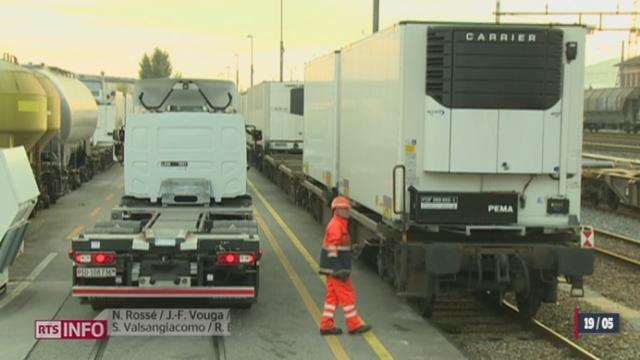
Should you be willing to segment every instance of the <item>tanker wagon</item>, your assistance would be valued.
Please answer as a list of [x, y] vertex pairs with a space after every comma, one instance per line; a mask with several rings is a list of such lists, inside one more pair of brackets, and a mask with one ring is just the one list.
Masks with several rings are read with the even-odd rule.
[[586, 28], [575, 25], [478, 24], [425, 22], [403, 22], [309, 63], [305, 69], [305, 127], [304, 172], [326, 195], [336, 191], [350, 198], [354, 206], [352, 232], [357, 254], [374, 262], [380, 275], [393, 283], [400, 295], [418, 300], [423, 315], [430, 316], [437, 294], [489, 292], [502, 299], [506, 293], [514, 292], [520, 312], [526, 318], [534, 315], [542, 302], [556, 302], [559, 275], [565, 276], [571, 284], [572, 296], [582, 296], [583, 276], [593, 273], [593, 252], [581, 247], [580, 203], [584, 57]]
[[59, 166], [51, 163], [46, 163], [42, 161], [43, 150], [57, 137], [60, 130], [61, 122], [61, 100], [59, 94], [54, 85], [47, 77], [37, 72], [33, 72], [46, 94], [47, 112], [47, 129], [44, 135], [38, 141], [35, 148], [34, 154], [36, 165], [35, 167], [36, 177], [40, 190], [39, 207], [47, 207], [56, 202], [63, 189]]
[[[5, 55], [0, 63], [0, 148], [6, 148], [23, 147], [34, 170], [39, 189], [41, 189], [39, 203], [43, 207], [48, 205], [50, 201], [47, 180], [47, 172], [41, 165], [39, 161], [41, 150], [51, 139], [56, 134], [59, 127], [59, 112], [55, 114], [56, 106], [55, 98], [56, 94], [50, 94], [49, 84], [43, 82], [39, 76], [19, 65], [15, 57]], [[59, 98], [57, 104], [59, 109]]]
[[93, 174], [90, 162], [92, 147], [90, 140], [96, 129], [98, 115], [98, 111], [95, 100], [88, 88], [78, 80], [76, 75], [65, 70], [54, 67], [42, 65], [27, 65], [26, 67], [48, 79], [55, 87], [60, 98], [60, 130], [58, 134], [43, 151], [42, 158], [43, 166], [57, 168], [54, 178], [59, 178], [62, 185], [58, 197], [69, 189], [73, 190], [92, 178]]

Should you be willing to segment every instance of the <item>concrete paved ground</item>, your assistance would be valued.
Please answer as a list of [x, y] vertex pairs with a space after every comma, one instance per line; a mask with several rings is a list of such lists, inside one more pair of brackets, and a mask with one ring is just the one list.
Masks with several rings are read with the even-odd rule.
[[[378, 358], [417, 359], [432, 358], [455, 359], [464, 357], [426, 321], [415, 314], [402, 299], [396, 297], [392, 288], [381, 280], [371, 271], [357, 264], [354, 273], [354, 282], [358, 292], [358, 310], [366, 322], [374, 326], [374, 333], [364, 336], [322, 337], [318, 335], [318, 319], [323, 302], [324, 286], [313, 266], [318, 256], [324, 229], [307, 214], [290, 203], [281, 191], [253, 169], [250, 173], [251, 182], [260, 195], [251, 190], [261, 228], [261, 240], [264, 253], [261, 263], [260, 301], [250, 310], [232, 310], [232, 335], [223, 339], [227, 359], [332, 359], [373, 359]], [[99, 220], [106, 220], [122, 193], [122, 167], [115, 165], [77, 190], [60, 199], [58, 204], [39, 213], [32, 221], [25, 243], [25, 251], [11, 268], [9, 292], [0, 298], [0, 359], [95, 359], [99, 343], [92, 341], [35, 341], [34, 336], [34, 321], [52, 319], [91, 319], [99, 314], [70, 296], [71, 263], [66, 254], [71, 237]], [[100, 348], [102, 359], [190, 359], [213, 358], [216, 352], [213, 339], [204, 337], [113, 337]], [[170, 305], [177, 307], [190, 307], [189, 303], [177, 301]], [[341, 314], [336, 321], [344, 328]]]

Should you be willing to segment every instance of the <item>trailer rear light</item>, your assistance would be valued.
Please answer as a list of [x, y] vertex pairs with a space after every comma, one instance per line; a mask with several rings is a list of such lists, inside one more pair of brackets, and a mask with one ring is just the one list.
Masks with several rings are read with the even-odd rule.
[[76, 253], [74, 257], [75, 262], [78, 264], [105, 265], [110, 265], [115, 263], [116, 255], [114, 252], [96, 252], [92, 253]]
[[239, 262], [245, 264], [254, 264], [255, 262], [255, 255], [251, 254], [243, 254], [239, 255]]
[[218, 255], [218, 260], [220, 263], [227, 264], [235, 264], [239, 262], [239, 260], [236, 254], [234, 253], [228, 253], [224, 254]]
[[89, 254], [77, 253], [74, 258], [76, 263], [81, 264], [86, 264], [91, 263], [91, 254]]
[[227, 253], [218, 253], [217, 258], [219, 264], [227, 265], [246, 264], [255, 264], [256, 258], [253, 253], [245, 254], [240, 254], [232, 252]]
[[113, 264], [115, 261], [115, 253], [101, 252], [97, 253], [92, 254], [92, 263], [103, 265]]

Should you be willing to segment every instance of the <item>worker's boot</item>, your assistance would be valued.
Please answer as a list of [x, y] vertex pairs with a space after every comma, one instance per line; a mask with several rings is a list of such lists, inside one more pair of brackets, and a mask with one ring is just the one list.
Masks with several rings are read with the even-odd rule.
[[350, 335], [362, 334], [367, 332], [371, 330], [372, 328], [372, 326], [368, 325], [363, 325], [349, 332]]
[[335, 328], [327, 329], [320, 329], [320, 333], [322, 336], [333, 335], [341, 335], [342, 333], [342, 329], [334, 327]]

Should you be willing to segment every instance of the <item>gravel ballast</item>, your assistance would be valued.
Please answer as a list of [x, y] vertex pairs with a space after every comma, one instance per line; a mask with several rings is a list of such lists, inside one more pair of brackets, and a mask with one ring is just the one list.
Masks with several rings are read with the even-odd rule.
[[581, 224], [590, 225], [605, 230], [627, 236], [635, 239], [640, 238], [640, 220], [629, 217], [619, 215], [613, 212], [609, 212], [585, 206], [583, 206], [581, 210], [582, 216]]
[[536, 318], [587, 350], [603, 359], [640, 359], [640, 334], [622, 318], [620, 335], [604, 335], [582, 336], [579, 340], [575, 340], [574, 335], [574, 311], [576, 307], [580, 308], [582, 312], [607, 312], [611, 310], [597, 308], [578, 298], [571, 298], [565, 291], [559, 291], [558, 304], [543, 304]]

